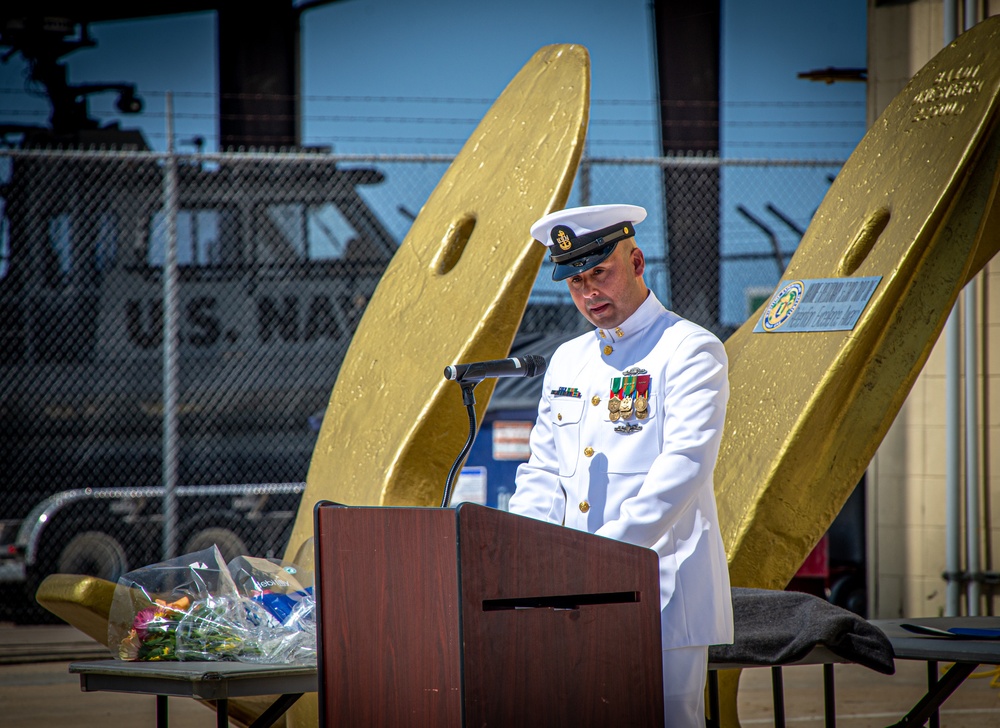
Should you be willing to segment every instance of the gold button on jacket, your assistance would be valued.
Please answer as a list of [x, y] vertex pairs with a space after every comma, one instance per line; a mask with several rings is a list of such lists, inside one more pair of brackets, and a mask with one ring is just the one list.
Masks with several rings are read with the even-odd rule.
[[591, 398], [592, 405], [596, 406], [601, 402], [601, 398], [599, 396], [595, 395]]
[[594, 452], [595, 452], [593, 448], [588, 446], [584, 450], [584, 456], [589, 457], [593, 456]]
[[590, 504], [586, 501], [582, 501], [579, 505], [579, 507], [580, 511], [584, 513], [588, 512], [590, 508]]
[[603, 353], [606, 355], [610, 355], [613, 351], [613, 347], [610, 345], [606, 345], [603, 349]]

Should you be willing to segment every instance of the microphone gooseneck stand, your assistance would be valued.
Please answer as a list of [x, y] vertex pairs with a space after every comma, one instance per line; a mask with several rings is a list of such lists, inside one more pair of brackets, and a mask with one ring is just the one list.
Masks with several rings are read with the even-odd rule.
[[467, 364], [457, 364], [446, 367], [444, 371], [445, 378], [460, 385], [464, 402], [468, 410], [470, 426], [468, 439], [459, 455], [453, 464], [448, 476], [443, 495], [441, 507], [446, 508], [450, 506], [453, 488], [462, 464], [470, 451], [477, 433], [477, 420], [474, 406], [476, 402], [473, 392], [474, 387], [485, 378], [504, 377], [533, 377], [545, 371], [546, 365], [545, 357], [531, 355], [523, 357], [511, 357], [507, 359], [478, 362]]
[[469, 416], [469, 434], [465, 445], [451, 467], [446, 483], [441, 505], [442, 509], [449, 507], [453, 488], [462, 464], [470, 451], [477, 433], [477, 420], [474, 406], [476, 402], [473, 391], [475, 387], [481, 380], [467, 381], [459, 379], [459, 383], [462, 391], [463, 401], [467, 408]]

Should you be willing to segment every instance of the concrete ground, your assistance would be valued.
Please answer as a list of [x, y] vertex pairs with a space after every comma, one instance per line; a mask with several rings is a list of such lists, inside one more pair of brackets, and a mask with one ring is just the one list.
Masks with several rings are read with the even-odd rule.
[[[108, 650], [69, 626], [19, 626], [0, 621], [0, 725], [4, 728], [31, 728], [53, 725], [71, 725], [75, 728], [110, 728], [155, 725], [154, 697], [108, 693], [81, 693], [78, 677], [67, 672], [70, 661], [108, 657]], [[897, 660], [897, 674], [887, 677], [855, 665], [835, 666], [837, 725], [843, 728], [874, 728], [895, 724], [924, 693], [926, 682], [925, 664]], [[975, 728], [1000, 725], [1000, 687], [992, 687], [988, 677], [967, 680], [946, 703], [939, 723], [945, 728]], [[818, 665], [784, 669], [786, 722], [791, 726], [823, 726], [822, 670]], [[740, 694], [740, 715], [743, 726], [773, 725], [769, 669], [744, 670]], [[190, 699], [171, 699], [169, 705], [171, 728], [214, 728], [216, 714]]]

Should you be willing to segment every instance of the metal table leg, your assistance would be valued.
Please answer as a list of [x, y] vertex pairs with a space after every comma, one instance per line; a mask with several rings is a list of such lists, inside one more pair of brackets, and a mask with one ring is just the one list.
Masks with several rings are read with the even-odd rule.
[[835, 728], [836, 724], [835, 690], [834, 675], [834, 665], [826, 662], [823, 666], [824, 688], [824, 699], [825, 721], [826, 728]]
[[705, 719], [707, 728], [720, 728], [721, 722], [719, 714], [720, 708], [719, 682], [718, 671], [711, 669], [708, 673], [707, 685], [708, 689], [709, 716]]
[[[928, 692], [933, 692], [938, 684], [938, 661], [927, 661]], [[940, 723], [939, 712], [936, 708], [929, 719], [929, 728], [940, 728]]]
[[168, 728], [168, 697], [165, 695], [156, 695], [156, 722], [157, 728]]
[[932, 714], [936, 713], [941, 704], [952, 694], [977, 667], [979, 663], [955, 663], [952, 667], [900, 722], [896, 723], [894, 728], [918, 728], [926, 723]]
[[772, 692], [774, 712], [774, 724], [775, 728], [785, 728], [785, 715], [783, 693], [783, 681], [782, 668], [779, 666], [771, 666], [772, 682]]

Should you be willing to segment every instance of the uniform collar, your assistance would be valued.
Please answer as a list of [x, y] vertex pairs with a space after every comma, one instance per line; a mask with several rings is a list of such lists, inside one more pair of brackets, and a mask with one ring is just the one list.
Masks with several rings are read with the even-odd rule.
[[610, 329], [599, 328], [595, 329], [595, 335], [599, 343], [606, 346], [633, 339], [652, 324], [662, 313], [665, 309], [650, 289], [648, 296], [632, 315], [618, 326]]

